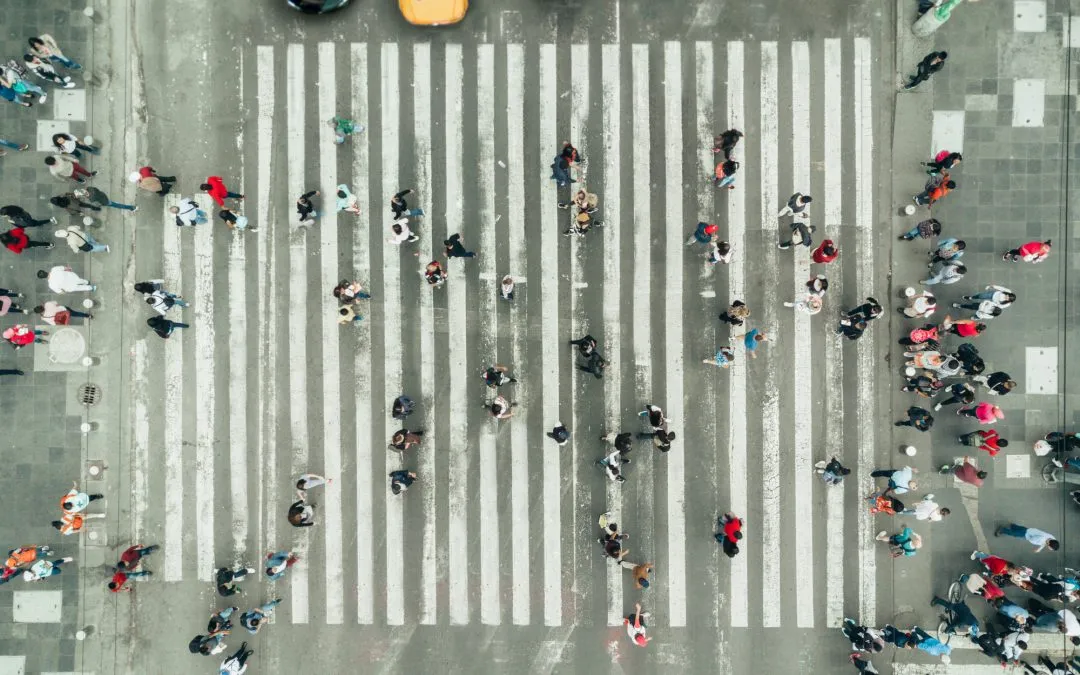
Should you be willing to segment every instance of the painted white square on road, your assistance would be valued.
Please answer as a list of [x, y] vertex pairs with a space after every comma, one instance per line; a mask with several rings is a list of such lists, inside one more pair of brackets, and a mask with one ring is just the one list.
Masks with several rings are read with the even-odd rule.
[[1011, 454], [1006, 456], [1006, 478], [1030, 478], [1030, 455], [1024, 454]]
[[66, 133], [70, 131], [70, 125], [67, 121], [61, 120], [38, 120], [36, 132], [36, 149], [40, 152], [55, 152], [55, 147], [52, 142], [52, 136], [57, 133]]
[[963, 152], [965, 111], [943, 111], [934, 110], [933, 114], [932, 131], [932, 143], [929, 155], [932, 157], [942, 150], [947, 150], [951, 152]]
[[0, 657], [0, 675], [24, 675], [25, 671], [25, 656], [5, 655]]
[[1059, 393], [1058, 386], [1058, 347], [1027, 347], [1025, 351], [1025, 394], [1036, 394], [1055, 395]]
[[1016, 79], [1014, 83], [1013, 110], [1013, 116], [1012, 127], [1040, 127], [1044, 126], [1045, 96], [1045, 79]]
[[1014, 4], [1014, 31], [1019, 32], [1046, 32], [1046, 0], [1016, 0]]
[[64, 89], [51, 92], [55, 116], [60, 119], [86, 121], [86, 89]]
[[13, 596], [13, 620], [17, 623], [61, 623], [62, 590], [43, 590], [41, 591], [14, 591]]

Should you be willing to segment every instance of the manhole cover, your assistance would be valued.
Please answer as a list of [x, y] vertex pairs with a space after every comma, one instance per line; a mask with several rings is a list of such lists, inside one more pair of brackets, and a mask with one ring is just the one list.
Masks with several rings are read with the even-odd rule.
[[78, 363], [86, 351], [86, 341], [81, 333], [70, 328], [61, 328], [51, 335], [48, 344], [48, 352], [49, 360], [54, 363], [71, 364]]
[[100, 402], [102, 395], [102, 390], [98, 385], [90, 383], [86, 383], [79, 386], [77, 396], [79, 403], [85, 406], [93, 406]]

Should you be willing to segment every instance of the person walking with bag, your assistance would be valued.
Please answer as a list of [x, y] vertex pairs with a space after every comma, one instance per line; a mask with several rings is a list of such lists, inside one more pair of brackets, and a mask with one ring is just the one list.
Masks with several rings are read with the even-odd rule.
[[42, 321], [50, 325], [69, 325], [72, 317], [90, 319], [94, 318], [91, 314], [71, 309], [59, 303], [50, 300], [41, 305], [36, 306], [33, 310], [36, 314], [40, 315]]
[[99, 243], [90, 235], [76, 226], [70, 226], [66, 228], [55, 232], [55, 236], [66, 240], [66, 242], [71, 250], [76, 253], [82, 252], [85, 253], [110, 252], [109, 246]]
[[77, 188], [72, 192], [76, 198], [85, 200], [101, 208], [107, 207], [124, 210], [133, 211], [138, 211], [138, 205], [130, 205], [112, 201], [106, 193], [96, 187], [90, 186], [85, 188]]
[[231, 192], [226, 187], [221, 176], [210, 176], [207, 181], [200, 185], [200, 189], [209, 194], [219, 207], [224, 208], [224, 200], [228, 198], [242, 200], [245, 198], [245, 194]]
[[134, 183], [138, 189], [155, 193], [161, 196], [168, 195], [172, 188], [172, 183], [176, 181], [176, 176], [160, 176], [151, 166], [144, 166], [128, 175], [129, 182]]

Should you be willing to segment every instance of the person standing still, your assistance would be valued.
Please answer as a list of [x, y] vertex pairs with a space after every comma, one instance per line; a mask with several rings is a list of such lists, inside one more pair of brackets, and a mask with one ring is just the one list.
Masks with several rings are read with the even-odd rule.
[[944, 65], [948, 55], [944, 50], [939, 52], [931, 52], [924, 57], [917, 67], [917, 73], [911, 77], [908, 83], [902, 86], [905, 90], [909, 90], [915, 87], [922, 82], [928, 80], [931, 75], [941, 70]]

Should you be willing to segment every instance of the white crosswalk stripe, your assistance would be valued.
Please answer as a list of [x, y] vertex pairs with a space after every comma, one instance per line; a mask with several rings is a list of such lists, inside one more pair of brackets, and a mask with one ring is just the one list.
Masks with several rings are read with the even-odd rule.
[[[351, 44], [259, 45], [251, 53], [256, 99], [237, 144], [256, 148], [230, 188], [248, 195], [242, 207], [257, 232], [226, 232], [206, 194], [196, 196], [212, 222], [177, 229], [164, 199], [162, 249], [137, 251], [138, 277], [162, 277], [169, 291], [190, 295], [183, 328], [166, 341], [142, 334], [131, 344], [134, 533], [163, 542], [163, 580], [209, 582], [216, 567], [242, 563], [257, 568], [266, 552], [290, 548], [302, 557], [274, 592], [286, 598], [278, 620], [298, 624], [618, 626], [636, 596], [629, 575], [617, 565], [596, 566], [595, 516], [609, 510], [633, 536], [632, 561], [658, 563], [647, 597], [656, 625], [689, 626], [704, 614], [720, 628], [836, 626], [843, 614], [874, 617], [874, 547], [861, 543], [857, 556], [845, 555], [843, 537], [830, 537], [863, 490], [826, 489], [812, 474], [814, 460], [845, 455], [842, 417], [862, 420], [874, 395], [871, 336], [845, 350], [832, 334], [831, 313], [873, 292], [873, 68], [867, 39], [820, 41], [571, 45]], [[827, 268], [832, 286], [823, 316], [790, 315], [779, 302], [804, 295], [811, 268], [808, 250], [777, 251], [789, 220], [775, 218], [789, 193], [815, 191], [816, 240], [837, 239], [843, 256]], [[591, 464], [605, 449], [595, 436], [626, 428], [646, 401], [663, 405], [679, 440], [666, 455], [640, 442], [625, 484], [608, 482]], [[583, 238], [560, 236], [567, 219], [547, 165], [568, 138], [588, 162], [573, 187], [599, 192], [605, 227]], [[697, 555], [703, 528], [698, 491], [711, 481], [717, 508], [747, 516], [747, 539], [735, 560]], [[755, 307], [748, 325], [771, 335], [751, 361], [740, 347], [743, 328], [730, 332], [738, 355], [729, 371], [699, 367], [702, 356], [725, 340], [729, 329], [712, 318], [738, 298]], [[717, 191], [706, 178], [717, 159], [709, 144], [723, 128], [747, 128], [736, 190]], [[719, 222], [736, 258], [701, 275], [700, 246], [683, 244], [698, 218]], [[493, 420], [476, 402], [492, 397], [475, 375], [495, 363], [507, 364], [519, 382], [499, 391], [519, 404], [511, 420]], [[283, 521], [297, 477], [307, 471], [335, 479], [309, 496], [318, 503], [316, 526], [295, 529]], [[372, 295], [361, 322], [339, 327], [331, 289], [341, 278], [358, 279]], [[611, 365], [601, 381], [577, 370], [565, 341], [591, 331]], [[410, 186], [417, 243], [389, 243], [390, 195]], [[871, 425], [858, 423], [858, 446], [845, 463], [866, 476], [875, 440]], [[294, 199], [313, 187], [322, 193], [316, 225], [298, 228]], [[400, 455], [384, 445], [400, 426], [427, 432], [420, 447]], [[815, 377], [838, 392], [845, 370], [859, 374], [856, 394], [815, 400]], [[350, 115], [368, 128], [335, 145], [329, 118]], [[402, 467], [420, 475], [408, 494], [392, 495], [386, 473]], [[442, 258], [440, 241], [459, 232], [476, 259]], [[432, 290], [418, 274], [430, 259], [445, 261], [448, 283]], [[402, 392], [419, 403], [408, 423], [392, 419], [388, 406]], [[360, 215], [335, 210], [337, 184], [346, 184], [360, 203]], [[560, 449], [542, 435], [561, 419], [574, 434]], [[498, 281], [508, 273], [518, 281], [513, 302], [498, 299]], [[852, 267], [858, 291], [843, 297], [842, 271]], [[859, 508], [859, 540], [870, 541], [870, 521]], [[795, 359], [790, 372], [780, 363], [781, 349]], [[827, 91], [823, 105], [810, 97], [815, 88]], [[821, 580], [817, 557], [831, 570]], [[851, 192], [840, 178], [854, 174]]]

